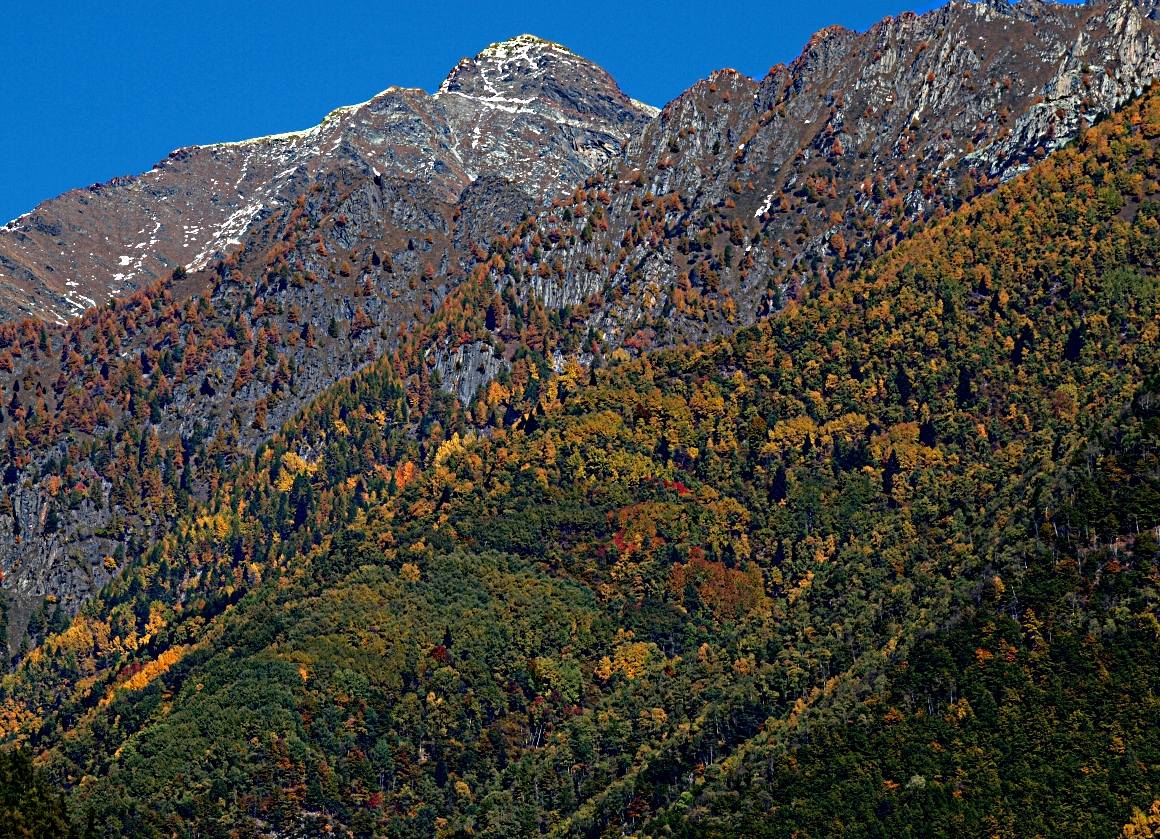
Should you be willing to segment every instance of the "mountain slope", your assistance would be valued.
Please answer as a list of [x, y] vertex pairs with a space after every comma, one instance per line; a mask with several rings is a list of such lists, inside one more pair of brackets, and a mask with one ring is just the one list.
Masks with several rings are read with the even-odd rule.
[[[614, 356], [601, 372], [551, 360], [578, 328], [512, 296], [503, 257], [483, 259], [397, 352], [331, 389], [219, 480], [213, 491], [3, 682], [5, 735], [34, 745], [44, 766], [115, 835], [241, 831], [287, 836], [350, 829], [355, 835], [687, 833], [910, 833], [1109, 836], [1155, 797], [1156, 592], [1157, 384], [1160, 99], [1151, 92], [1034, 169], [930, 225], [886, 255], [789, 305], [779, 316], [696, 347]], [[501, 314], [522, 345], [468, 410], [441, 389], [430, 346], [483, 330]], [[1080, 736], [1029, 750], [1004, 748], [1046, 736], [1062, 717]]]
[[[476, 407], [495, 376], [512, 373], [519, 347], [556, 348], [555, 369], [566, 359], [599, 365], [610, 352], [696, 342], [767, 316], [803, 290], [825, 287], [974, 193], [986, 190], [1075, 131], [1082, 113], [1091, 118], [1118, 102], [1154, 71], [1154, 33], [1148, 7], [1117, 5], [951, 5], [919, 17], [904, 15], [859, 34], [835, 29], [820, 33], [789, 68], [776, 68], [761, 84], [727, 71], [693, 87], [649, 124], [603, 72], [555, 45], [524, 37], [491, 48], [455, 68], [439, 94], [392, 90], [301, 135], [182, 152], [172, 164], [188, 178], [216, 154], [254, 186], [283, 196], [253, 219], [227, 259], [160, 281], [59, 331], [36, 320], [6, 328], [0, 341], [1, 430], [12, 435], [3, 463], [7, 490], [0, 502], [0, 569], [12, 604], [10, 650], [18, 651], [29, 611], [49, 595], [71, 612], [194, 499], [210, 491], [220, 469], [238, 459], [333, 381], [407, 342], [465, 277], [484, 263], [501, 268], [494, 300], [475, 302], [492, 315], [468, 331], [444, 322], [436, 344], [418, 348], [443, 390]], [[584, 179], [540, 209], [526, 184], [551, 195], [559, 171]], [[427, 376], [417, 374], [407, 387], [415, 400], [429, 400]], [[950, 146], [969, 122], [978, 148]], [[634, 138], [606, 167], [598, 165], [631, 130]], [[152, 470], [177, 462], [168, 485]]]

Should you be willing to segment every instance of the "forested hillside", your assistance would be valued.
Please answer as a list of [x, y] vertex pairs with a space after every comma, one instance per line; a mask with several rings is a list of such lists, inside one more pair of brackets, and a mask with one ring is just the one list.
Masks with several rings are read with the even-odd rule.
[[[808, 287], [777, 316], [700, 346], [609, 356], [607, 367], [586, 369], [570, 360], [584, 327], [512, 289], [500, 241], [398, 350], [331, 388], [240, 463], [219, 462], [208, 501], [196, 499], [65, 627], [66, 617], [2, 684], [3, 736], [32, 749], [40, 766], [105, 836], [430, 835], [1117, 836], [1160, 796], [1157, 529], [1160, 524], [1160, 287], [1155, 270], [1160, 238], [1160, 97], [1148, 94], [1024, 175], [938, 220], [851, 275]], [[506, 328], [521, 338], [510, 362], [465, 406], [441, 387], [440, 357]]]
[[[222, 476], [330, 384], [404, 345], [410, 410], [425, 413], [431, 387], [455, 394], [481, 423], [479, 398], [503, 370], [521, 388], [528, 349], [592, 367], [620, 348], [631, 355], [708, 340], [772, 316], [801, 291], [838, 282], [963, 203], [1033, 165], [1160, 75], [1154, 4], [1124, 0], [1084, 5], [996, 0], [900, 14], [859, 33], [833, 26], [816, 34], [789, 65], [776, 65], [759, 81], [725, 69], [694, 85], [659, 112], [628, 99], [605, 71], [561, 46], [525, 35], [492, 46], [455, 67], [435, 95], [392, 87], [362, 105], [339, 108], [313, 129], [238, 143], [180, 149], [148, 173], [66, 193], [0, 229], [0, 310], [38, 315], [0, 326], [0, 584], [12, 667], [199, 502], [211, 496]], [[442, 300], [486, 261], [496, 294], [444, 315]], [[442, 321], [438, 349], [421, 343], [433, 314]], [[415, 358], [439, 372], [437, 387]], [[445, 331], [471, 322], [475, 332]]]
[[63, 839], [78, 839], [82, 836], [88, 839], [96, 835], [94, 822], [89, 824], [89, 829], [83, 833], [77, 830], [69, 816], [64, 796], [50, 786], [33, 766], [30, 756], [24, 751], [2, 751], [0, 755], [0, 836], [4, 839], [26, 839], [30, 837], [59, 837]]

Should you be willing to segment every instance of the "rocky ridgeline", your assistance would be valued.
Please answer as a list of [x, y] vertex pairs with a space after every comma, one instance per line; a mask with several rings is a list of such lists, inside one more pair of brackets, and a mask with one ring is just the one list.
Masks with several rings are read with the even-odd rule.
[[328, 172], [339, 168], [424, 182], [440, 200], [452, 202], [478, 177], [494, 174], [517, 182], [538, 202], [564, 191], [619, 152], [622, 142], [655, 111], [626, 97], [604, 70], [560, 46], [523, 35], [460, 62], [434, 96], [419, 90], [390, 88], [364, 104], [337, 109], [313, 129], [246, 141], [180, 149], [146, 173], [67, 193], [0, 228], [0, 316], [11, 319], [30, 315], [57, 322], [167, 276], [176, 266], [204, 267], [244, 240], [249, 231], [273, 210], [289, 205]]
[[[607, 231], [561, 252], [566, 277], [539, 284], [535, 292], [554, 305], [575, 304], [600, 288], [616, 289], [617, 302], [597, 312], [592, 323], [610, 345], [648, 346], [693, 340], [743, 325], [776, 309], [781, 299], [811, 284], [826, 284], [841, 272], [894, 246], [914, 221], [939, 215], [960, 201], [1016, 175], [1160, 77], [1160, 49], [1154, 6], [1126, 2], [1078, 6], [1033, 2], [952, 3], [924, 15], [902, 14], [859, 34], [836, 26], [818, 33], [789, 66], [776, 66], [760, 83], [730, 71], [719, 71], [678, 97], [630, 141], [621, 159], [606, 169], [604, 188], [613, 195], [606, 215]], [[658, 212], [659, 198], [676, 194], [682, 200]], [[687, 311], [674, 293], [681, 286], [680, 300], [700, 303]], [[558, 210], [541, 212], [545, 225]]]
[[[829, 282], [907, 235], [909, 226], [1021, 171], [1160, 75], [1154, 8], [1128, 3], [1087, 5], [952, 3], [928, 14], [893, 17], [860, 34], [834, 27], [817, 34], [793, 63], [775, 68], [760, 82], [723, 70], [692, 87], [658, 113], [628, 99], [605, 72], [557, 45], [522, 36], [460, 63], [435, 95], [393, 88], [361, 106], [338, 110], [311, 131], [239, 143], [180, 150], [148, 174], [66, 194], [0, 231], [0, 309], [39, 313], [49, 322], [76, 306], [147, 288], [183, 264], [198, 270], [59, 329], [27, 325], [7, 350], [14, 369], [0, 372], [4, 433], [15, 426], [14, 399], [62, 422], [54, 435], [10, 450], [0, 506], [0, 571], [13, 608], [13, 650], [29, 607], [50, 594], [75, 611], [152, 532], [164, 529], [174, 510], [125, 497], [125, 484], [108, 480], [102, 452], [77, 457], [78, 445], [97, 436], [123, 452], [127, 423], [148, 433], [131, 445], [172, 451], [185, 466], [158, 465], [156, 479], [174, 482], [172, 497], [209, 491], [199, 465], [254, 446], [327, 387], [419, 330], [466, 276], [486, 261], [497, 293], [541, 303], [590, 337], [571, 356], [587, 366], [615, 350], [634, 352], [726, 332], [775, 312], [787, 297]], [[449, 336], [427, 349], [426, 364], [447, 393], [467, 402], [509, 364], [522, 336], [502, 315], [490, 335]], [[77, 427], [61, 418], [80, 391], [110, 406], [95, 428]], [[164, 378], [165, 399], [146, 409], [122, 390], [138, 377], [150, 387]], [[76, 485], [54, 488], [47, 466], [67, 460]], [[523, 240], [512, 242], [511, 232], [530, 218]]]

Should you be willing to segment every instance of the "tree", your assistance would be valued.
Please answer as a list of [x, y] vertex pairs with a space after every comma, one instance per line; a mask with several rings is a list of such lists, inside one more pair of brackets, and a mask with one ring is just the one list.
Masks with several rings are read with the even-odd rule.
[[910, 376], [904, 367], [900, 365], [896, 368], [895, 377], [895, 385], [899, 395], [899, 402], [904, 405], [910, 400], [913, 390]]
[[1064, 359], [1070, 362], [1079, 362], [1085, 344], [1086, 332], [1086, 325], [1080, 324], [1072, 329], [1068, 336], [1064, 350]]
[[936, 447], [938, 442], [936, 426], [932, 420], [928, 418], [921, 424], [919, 434], [919, 441], [925, 446], [932, 448]]
[[55, 504], [49, 503], [43, 526], [43, 534], [47, 536], [56, 532], [60, 526], [60, 517]]
[[975, 396], [973, 384], [973, 376], [970, 370], [965, 366], [959, 368], [957, 385], [955, 391], [955, 399], [956, 405], [960, 408], [966, 408], [971, 406], [975, 400]]
[[830, 238], [829, 244], [839, 259], [845, 258], [848, 248], [845, 238], [840, 231], [833, 234]]
[[1121, 834], [1122, 839], [1153, 839], [1160, 836], [1160, 800], [1156, 800], [1152, 805], [1149, 811], [1145, 813], [1134, 807], [1132, 819], [1125, 825]]
[[888, 459], [883, 468], [882, 479], [883, 493], [889, 500], [893, 494], [895, 477], [901, 472], [901, 465], [896, 452], [892, 448]]
[[787, 476], [784, 464], [779, 463], [769, 486], [769, 497], [771, 501], [776, 502], [784, 501], [787, 497], [788, 493], [788, 489]]
[[357, 336], [374, 325], [373, 322], [360, 305], [356, 311], [353, 319], [351, 328], [352, 334]]

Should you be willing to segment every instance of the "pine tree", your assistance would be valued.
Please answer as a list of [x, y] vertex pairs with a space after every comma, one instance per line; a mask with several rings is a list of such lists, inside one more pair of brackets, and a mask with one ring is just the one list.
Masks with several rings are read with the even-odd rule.
[[883, 470], [882, 480], [883, 494], [890, 500], [893, 493], [895, 478], [901, 471], [901, 466], [896, 452], [892, 449]]
[[788, 493], [787, 476], [784, 464], [779, 464], [770, 483], [769, 492], [769, 497], [771, 501], [776, 503], [786, 500]]

